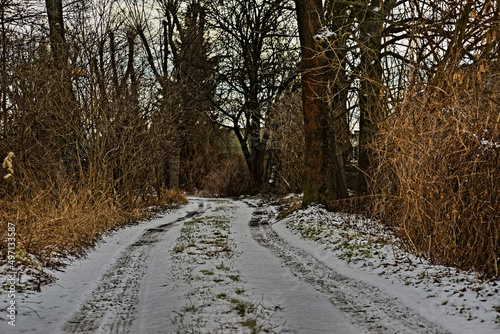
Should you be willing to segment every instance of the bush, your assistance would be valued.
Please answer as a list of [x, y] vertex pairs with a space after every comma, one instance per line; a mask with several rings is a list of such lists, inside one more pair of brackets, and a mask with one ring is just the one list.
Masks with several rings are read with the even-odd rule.
[[161, 195], [159, 200], [158, 203], [159, 206], [165, 208], [171, 207], [174, 205], [182, 204], [186, 204], [187, 200], [183, 192], [178, 189], [168, 189], [164, 187], [161, 190]]
[[[23, 254], [18, 259], [18, 264], [41, 269], [45, 267], [56, 268], [64, 265], [66, 257], [83, 257], [90, 248], [94, 246], [103, 234], [109, 231], [151, 216], [156, 212], [145, 208], [152, 205], [163, 207], [169, 207], [175, 204], [187, 202], [185, 196], [178, 190], [162, 190], [162, 197], [159, 202], [156, 198], [151, 198], [151, 202], [138, 202], [133, 208], [127, 209], [121, 202], [126, 203], [130, 201], [110, 194], [96, 190], [74, 190], [69, 182], [62, 182], [59, 186], [46, 190], [33, 191], [32, 196], [23, 190], [23, 196], [0, 199], [0, 219], [2, 227], [0, 234], [1, 240], [7, 240], [8, 223], [15, 224], [16, 234], [16, 254]], [[0, 264], [4, 264], [8, 255], [6, 243], [0, 243]], [[32, 183], [36, 189], [36, 184]]]
[[251, 177], [243, 155], [242, 153], [236, 153], [232, 154], [228, 154], [221, 158], [214, 169], [205, 177], [204, 186], [203, 191], [199, 194], [202, 196], [212, 196], [219, 197], [238, 196], [251, 193]]
[[372, 198], [372, 210], [387, 223], [393, 225], [408, 242], [408, 246], [420, 255], [442, 263], [464, 269], [472, 269], [483, 273], [488, 276], [499, 275], [498, 263], [500, 255], [500, 137], [498, 106], [480, 98], [469, 89], [448, 100], [432, 98], [428, 93], [410, 98], [381, 126], [379, 135], [373, 144], [377, 165], [373, 173], [372, 192], [377, 195]]

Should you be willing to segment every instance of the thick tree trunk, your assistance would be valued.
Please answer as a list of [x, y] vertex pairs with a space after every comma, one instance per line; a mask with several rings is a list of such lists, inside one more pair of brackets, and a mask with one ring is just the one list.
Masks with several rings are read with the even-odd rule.
[[345, 181], [342, 153], [337, 139], [339, 136], [338, 132], [345, 130], [342, 117], [334, 117], [333, 111], [343, 106], [332, 105], [328, 103], [329, 90], [328, 83], [331, 73], [328, 59], [313, 37], [320, 31], [323, 15], [322, 0], [297, 0], [297, 11], [299, 34], [302, 53], [302, 93], [305, 135], [305, 176], [303, 206], [313, 202], [325, 204], [330, 207], [335, 207], [334, 201], [348, 196]]
[[[359, 143], [359, 151], [358, 164], [359, 170], [357, 191], [359, 195], [366, 195], [368, 191], [367, 182], [367, 175], [372, 164], [371, 157], [371, 152], [369, 146], [374, 136], [377, 132], [377, 123], [381, 121], [383, 117], [383, 111], [384, 91], [381, 83], [382, 79], [381, 48], [382, 50], [382, 33], [383, 29], [381, 15], [379, 12], [369, 10], [361, 12], [365, 20], [360, 24], [360, 39], [362, 43], [361, 54], [361, 83], [359, 99], [360, 114]], [[378, 8], [381, 8], [380, 0], [377, 4]]]
[[65, 39], [62, 0], [46, 0], [46, 8], [48, 17], [49, 25], [49, 35], [55, 66], [60, 69], [65, 67], [67, 63], [68, 56]]
[[267, 150], [267, 141], [268, 139], [266, 135], [261, 133], [261, 122], [259, 117], [250, 115], [252, 114], [248, 112], [250, 120], [249, 124], [246, 129], [248, 131], [248, 135], [243, 136], [239, 128], [232, 128], [240, 144], [248, 168], [253, 182], [252, 186], [254, 191], [260, 191], [265, 183]]

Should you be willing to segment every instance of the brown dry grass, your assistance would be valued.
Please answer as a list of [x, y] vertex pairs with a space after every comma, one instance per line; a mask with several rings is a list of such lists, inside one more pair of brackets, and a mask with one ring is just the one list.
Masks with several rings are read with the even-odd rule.
[[187, 200], [183, 192], [178, 189], [168, 189], [164, 186], [161, 190], [161, 197], [159, 201], [154, 200], [154, 204], [158, 205], [160, 207], [165, 208], [169, 208], [176, 205], [181, 204], [186, 204]]
[[[16, 257], [18, 265], [47, 267], [54, 268], [63, 265], [64, 258], [84, 256], [98, 241], [104, 233], [152, 216], [157, 210], [145, 209], [153, 204], [156, 209], [171, 207], [176, 204], [185, 203], [186, 199], [180, 190], [163, 190], [160, 203], [155, 199], [151, 198], [149, 202], [136, 203], [135, 208], [125, 209], [118, 198], [101, 192], [92, 192], [87, 190], [75, 192], [68, 186], [62, 186], [57, 189], [42, 191], [29, 198], [18, 196], [10, 200], [0, 199], [0, 216], [1, 224], [0, 237], [6, 241], [8, 222], [16, 225]], [[7, 256], [7, 243], [0, 243], [0, 263], [5, 263]]]
[[497, 105], [476, 90], [469, 89], [458, 92], [453, 96], [437, 98], [429, 94], [414, 94], [381, 126], [381, 132], [373, 146], [376, 155], [378, 167], [373, 174], [373, 197], [371, 202], [373, 211], [387, 223], [395, 227], [408, 242], [408, 246], [420, 255], [446, 265], [475, 270], [487, 276], [499, 276], [500, 242], [500, 117]]

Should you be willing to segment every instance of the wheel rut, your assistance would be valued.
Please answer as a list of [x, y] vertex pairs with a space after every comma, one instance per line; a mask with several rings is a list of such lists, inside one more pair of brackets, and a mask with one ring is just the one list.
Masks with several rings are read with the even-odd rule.
[[351, 317], [353, 322], [363, 328], [365, 333], [402, 333], [429, 334], [448, 333], [399, 302], [392, 297], [385, 294], [375, 286], [344, 276], [305, 251], [289, 244], [277, 234], [269, 223], [272, 219], [272, 212], [264, 208], [256, 208], [249, 224], [253, 238], [262, 246], [270, 250], [280, 261], [286, 267], [299, 279], [310, 284], [318, 291], [328, 296], [331, 303], [337, 308], [343, 311]]
[[188, 212], [185, 216], [171, 222], [154, 227], [145, 229], [143, 233], [120, 254], [113, 264], [102, 277], [90, 296], [76, 313], [66, 323], [63, 328], [63, 333], [92, 333], [96, 332], [118, 334], [129, 333], [132, 323], [136, 317], [136, 307], [139, 301], [139, 292], [142, 280], [147, 271], [152, 249], [172, 227], [187, 219], [203, 214], [203, 206], [201, 202], [197, 210]]

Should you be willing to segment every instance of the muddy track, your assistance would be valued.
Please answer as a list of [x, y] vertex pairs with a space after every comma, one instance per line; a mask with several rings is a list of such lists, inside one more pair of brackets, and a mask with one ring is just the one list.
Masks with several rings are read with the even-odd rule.
[[152, 249], [172, 227], [187, 219], [200, 215], [204, 212], [201, 203], [199, 209], [189, 212], [184, 216], [172, 222], [146, 229], [140, 236], [121, 253], [112, 266], [102, 277], [90, 296], [77, 313], [73, 315], [63, 328], [64, 333], [112, 333], [121, 334], [130, 332], [131, 325], [136, 316], [136, 306], [139, 300], [139, 292], [142, 280], [147, 271]]
[[317, 290], [328, 296], [332, 304], [352, 317], [352, 321], [365, 329], [366, 333], [404, 333], [427, 334], [448, 333], [414, 312], [393, 298], [386, 295], [376, 287], [368, 284], [342, 275], [324, 264], [316, 258], [303, 250], [292, 246], [283, 240], [272, 228], [268, 223], [272, 217], [272, 213], [268, 209], [256, 208], [249, 224], [254, 238], [260, 245], [268, 249], [299, 279], [310, 284]]

